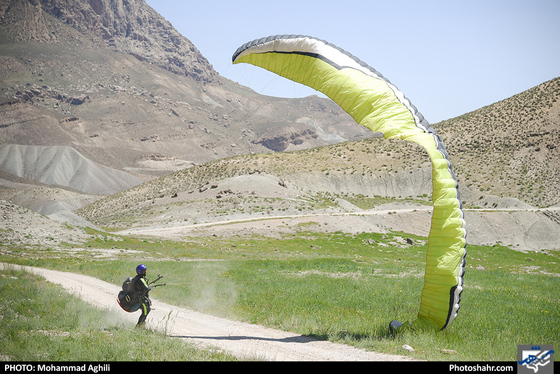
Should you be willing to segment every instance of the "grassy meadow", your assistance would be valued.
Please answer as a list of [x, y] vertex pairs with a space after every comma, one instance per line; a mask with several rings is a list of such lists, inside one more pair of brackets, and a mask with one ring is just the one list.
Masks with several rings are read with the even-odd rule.
[[[392, 337], [387, 328], [391, 320], [413, 321], [418, 313], [425, 261], [426, 239], [401, 233], [377, 234], [312, 233], [303, 231], [280, 238], [235, 236], [228, 238], [186, 239], [182, 242], [120, 237], [116, 235], [92, 232], [86, 251], [79, 251], [69, 256], [57, 250], [11, 248], [11, 254], [0, 256], [0, 261], [44, 267], [90, 275], [120, 285], [126, 276], [133, 275], [135, 266], [141, 262], [148, 266], [148, 278], [164, 275], [167, 286], [154, 289], [150, 296], [171, 304], [221, 316], [386, 353], [405, 355], [422, 360], [516, 361], [518, 344], [560, 344], [560, 254], [554, 251], [520, 252], [501, 246], [469, 246], [464, 290], [458, 318], [444, 331], [406, 330]], [[98, 313], [85, 317], [88, 308], [55, 287], [36, 282], [17, 282], [32, 276], [20, 274], [14, 279], [4, 270], [0, 282], [2, 347], [0, 354], [24, 360], [45, 358], [91, 360], [138, 360], [128, 342], [148, 333], [170, 346], [179, 344], [172, 339], [150, 332], [137, 332], [133, 328], [113, 324]], [[232, 359], [207, 352], [193, 353], [192, 358], [169, 355], [154, 348], [149, 359], [212, 360]], [[52, 341], [72, 340], [74, 348], [58, 351]], [[108, 345], [124, 344], [120, 355], [108, 356]], [[50, 308], [64, 312], [65, 318], [43, 312]], [[53, 334], [26, 334], [21, 331], [57, 331]], [[103, 249], [112, 249], [111, 257], [102, 257]], [[28, 346], [40, 340], [48, 341], [32, 349]], [[33, 300], [35, 307], [25, 306], [25, 299]], [[51, 297], [37, 296], [37, 292], [48, 292]], [[51, 302], [73, 306], [49, 306]], [[403, 345], [411, 346], [415, 351], [403, 350]], [[18, 302], [13, 293], [24, 295]]]
[[3, 269], [0, 273], [0, 293], [2, 302], [0, 306], [0, 335], [2, 339], [0, 345], [0, 359], [4, 361], [123, 361], [179, 360], [202, 361], [225, 361], [236, 360], [230, 355], [209, 350], [202, 350], [161, 334], [150, 331], [132, 329], [121, 323], [116, 322], [119, 318], [109, 312], [101, 312], [78, 298], [45, 281], [41, 277], [21, 271]]

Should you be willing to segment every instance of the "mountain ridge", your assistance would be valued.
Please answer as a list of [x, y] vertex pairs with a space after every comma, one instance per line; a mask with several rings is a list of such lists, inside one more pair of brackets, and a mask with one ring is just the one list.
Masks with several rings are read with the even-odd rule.
[[[101, 226], [133, 228], [141, 219], [178, 223], [164, 209], [177, 210], [188, 202], [215, 217], [203, 217], [187, 209], [200, 220], [215, 219], [225, 209], [255, 211], [265, 214], [269, 209], [296, 213], [322, 206], [325, 210], [382, 201], [428, 204], [431, 191], [431, 173], [427, 156], [422, 148], [400, 141], [386, 140], [362, 127], [330, 100], [314, 96], [292, 99], [263, 96], [219, 75], [189, 40], [142, 0], [1, 0], [0, 11], [0, 146], [68, 147], [89, 161], [133, 176], [145, 182], [107, 197], [68, 197], [71, 207], [82, 206], [77, 212]], [[455, 118], [432, 124], [446, 145], [456, 173], [464, 206], [470, 209], [521, 207], [550, 207], [560, 204], [560, 79], [556, 78], [512, 97]], [[296, 200], [265, 195], [251, 202], [251, 190], [220, 189], [223, 179], [266, 176], [274, 191], [296, 193]], [[23, 194], [12, 188], [2, 190], [3, 196], [17, 196], [23, 204], [30, 204], [35, 186], [31, 182]], [[0, 185], [23, 186], [26, 180], [2, 172]], [[42, 197], [56, 196], [56, 187], [40, 187]], [[529, 227], [538, 226], [541, 216], [536, 215]]]
[[[142, 0], [111, 1], [107, 0], [91, 0], [82, 2], [69, 0], [27, 1], [13, 0], [0, 3], [0, 13], [2, 20], [0, 27], [7, 40], [12, 42], [33, 41], [48, 43], [59, 43], [69, 39], [86, 44], [88, 40], [84, 40], [76, 34], [80, 33], [90, 39], [92, 43], [105, 46], [114, 51], [132, 55], [141, 60], [147, 61], [174, 72], [205, 82], [211, 82], [217, 79], [218, 75], [206, 59], [190, 41], [175, 30], [171, 24], [150, 7]], [[61, 32], [60, 23], [70, 26]]]
[[[5, 79], [0, 82], [0, 113], [3, 118], [0, 128], [1, 144], [68, 145], [94, 161], [116, 169], [126, 168], [145, 180], [177, 170], [168, 163], [152, 163], [153, 168], [142, 168], [143, 160], [153, 154], [177, 158], [180, 162], [199, 164], [223, 157], [252, 152], [272, 152], [281, 149], [294, 150], [368, 136], [368, 131], [362, 128], [333, 103], [323, 98], [284, 99], [262, 96], [219, 75], [191, 42], [142, 0], [93, 0], [86, 2], [67, 0], [5, 0], [0, 3], [0, 73]], [[46, 130], [46, 135], [39, 137], [35, 134]]]

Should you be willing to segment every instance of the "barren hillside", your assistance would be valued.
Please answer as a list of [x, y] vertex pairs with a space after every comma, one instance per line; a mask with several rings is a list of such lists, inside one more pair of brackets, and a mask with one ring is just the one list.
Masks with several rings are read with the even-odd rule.
[[0, 169], [4, 171], [26, 179], [37, 181], [49, 185], [58, 185], [68, 187], [89, 194], [99, 194], [108, 195], [116, 193], [142, 183], [142, 180], [122, 171], [110, 168], [91, 161], [87, 159], [70, 147], [58, 146], [33, 146], [11, 145], [0, 145]]
[[[188, 193], [190, 202], [199, 193], [214, 185], [220, 191], [220, 181], [236, 176], [258, 174], [269, 176], [285, 187], [291, 187], [302, 195], [362, 195], [367, 198], [384, 197], [400, 199], [415, 199], [428, 202], [431, 198], [431, 166], [427, 155], [421, 147], [411, 143], [374, 136], [368, 139], [295, 152], [238, 156], [209, 163], [174, 173], [95, 203], [79, 212], [89, 219], [98, 220], [99, 224], [109, 224], [110, 216], [127, 216], [142, 220], [154, 212], [160, 198], [176, 195], [180, 198], [164, 202], [170, 206], [183, 205], [181, 193]], [[509, 199], [519, 200], [530, 206], [548, 207], [559, 204], [560, 153], [556, 144], [560, 144], [560, 106], [558, 99], [560, 92], [560, 78], [545, 83], [526, 92], [469, 114], [434, 125], [446, 143], [459, 180], [461, 194], [465, 207], [494, 208]], [[532, 109], [526, 111], [536, 113], [533, 117], [515, 110], [503, 109], [520, 106], [519, 102], [528, 102]], [[310, 200], [302, 204], [309, 209], [318, 202]], [[245, 189], [249, 192], [253, 187], [249, 185]]]
[[12, 144], [45, 146], [60, 145], [69, 146], [91, 160], [109, 167], [125, 170], [145, 180], [191, 165], [240, 154], [302, 149], [366, 137], [369, 132], [356, 124], [335, 104], [323, 98], [282, 99], [258, 95], [251, 90], [219, 76], [191, 42], [143, 1], [102, 0], [85, 2], [70, 0], [45, 1], [11, 0], [0, 3], [0, 144]]
[[[93, 0], [86, 2], [71, 0], [5, 0], [0, 2], [0, 144], [4, 153], [0, 168], [1, 196], [40, 212], [69, 214], [74, 211], [99, 226], [118, 229], [157, 225], [186, 224], [271, 215], [348, 213], [387, 204], [430, 205], [431, 196], [431, 167], [426, 154], [419, 146], [400, 141], [388, 141], [358, 125], [332, 101], [314, 96], [300, 99], [267, 98], [219, 76], [191, 42], [141, 0]], [[512, 97], [456, 118], [432, 125], [445, 142], [458, 179], [464, 207], [468, 209], [550, 207], [559, 204], [560, 82], [557, 78]], [[513, 230], [529, 233], [533, 226], [553, 228], [559, 220], [556, 211], [547, 211], [526, 221], [516, 218]], [[39, 155], [48, 156], [47, 166]]]
[[556, 78], [510, 98], [453, 119], [436, 124], [436, 128], [443, 138], [452, 157], [460, 183], [482, 196], [489, 194], [514, 197], [536, 206], [546, 207], [560, 203], [560, 79]]

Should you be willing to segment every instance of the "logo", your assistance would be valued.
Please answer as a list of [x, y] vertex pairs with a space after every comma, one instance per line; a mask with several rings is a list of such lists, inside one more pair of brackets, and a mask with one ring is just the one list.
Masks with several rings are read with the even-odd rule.
[[533, 346], [529, 345], [518, 345], [518, 373], [523, 374], [553, 374], [554, 368], [553, 357], [554, 351], [552, 345]]

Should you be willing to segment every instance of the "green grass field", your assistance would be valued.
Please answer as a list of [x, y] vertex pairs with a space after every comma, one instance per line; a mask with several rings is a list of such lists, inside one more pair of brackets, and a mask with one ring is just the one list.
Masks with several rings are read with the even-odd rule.
[[[425, 239], [401, 233], [352, 235], [343, 233], [325, 234], [302, 232], [278, 239], [260, 237], [220, 239], [216, 237], [178, 242], [123, 238], [113, 235], [92, 233], [92, 239], [87, 245], [89, 250], [66, 256], [55, 250], [23, 250], [12, 248], [12, 254], [0, 256], [0, 261], [51, 268], [90, 275], [120, 285], [126, 276], [133, 275], [135, 266], [141, 262], [148, 266], [149, 278], [162, 273], [168, 285], [152, 291], [152, 296], [165, 302], [221, 316], [386, 353], [399, 354], [422, 360], [516, 361], [518, 344], [552, 344], [560, 347], [560, 254], [552, 251], [522, 253], [498, 245], [491, 247], [469, 246], [464, 290], [459, 315], [450, 327], [440, 332], [407, 330], [394, 337], [387, 331], [390, 320], [413, 321], [418, 312], [422, 287], [426, 248]], [[66, 353], [28, 349], [19, 340], [56, 340], [75, 339], [83, 352], [80, 359], [106, 359], [107, 349], [103, 340], [110, 333], [112, 345], [138, 333], [133, 330], [104, 323], [86, 322], [97, 317], [91, 316], [72, 324], [55, 327], [6, 327], [18, 311], [15, 305], [2, 301], [2, 335], [8, 338], [0, 350], [0, 354], [24, 360], [31, 359], [73, 357], [80, 348], [69, 349]], [[5, 299], [14, 280], [2, 272], [0, 298]], [[69, 332], [69, 336], [37, 334], [28, 336], [20, 332], [40, 329]], [[117, 249], [117, 254], [108, 259], [91, 255], [103, 248]], [[61, 308], [71, 321], [88, 307]], [[125, 346], [119, 356], [112, 356], [114, 360], [136, 359]], [[50, 294], [60, 295], [64, 303], [79, 304], [54, 287]], [[44, 310], [45, 297], [41, 297], [29, 313]], [[165, 357], [154, 348], [151, 359], [182, 359], [177, 356]], [[193, 354], [192, 359], [225, 359], [203, 353]], [[152, 333], [167, 345], [179, 344], [169, 338]], [[38, 292], [24, 287], [21, 292], [26, 295]], [[414, 353], [401, 348], [405, 344], [414, 348]], [[41, 321], [50, 319], [48, 313], [40, 317]], [[94, 349], [86, 348], [91, 344], [102, 345]], [[407, 244], [405, 238], [411, 238], [415, 244]]]
[[117, 322], [119, 317], [107, 312], [101, 312], [39, 277], [22, 271], [5, 270], [0, 272], [0, 334], [1, 338], [0, 353], [2, 360], [19, 361], [149, 361], [153, 360], [182, 361], [225, 361], [236, 360], [232, 356], [209, 350], [201, 350], [180, 341], [152, 331], [133, 329]]

